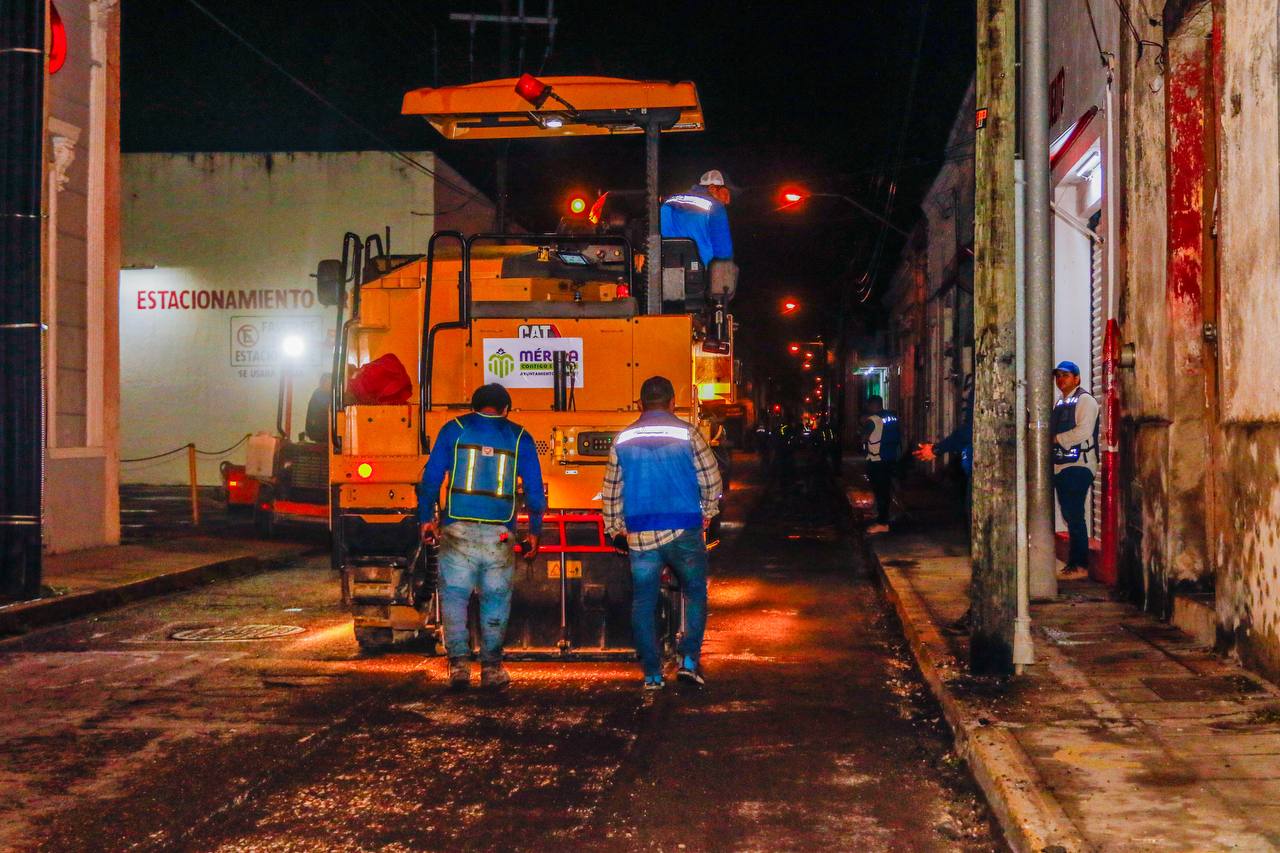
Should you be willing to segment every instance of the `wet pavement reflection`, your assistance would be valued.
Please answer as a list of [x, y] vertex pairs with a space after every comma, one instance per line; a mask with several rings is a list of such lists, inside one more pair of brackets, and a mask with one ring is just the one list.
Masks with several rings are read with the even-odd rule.
[[[802, 502], [754, 484], [748, 462], [746, 486], [734, 490], [723, 545], [713, 553], [710, 623], [704, 662], [710, 685], [642, 694], [637, 667], [629, 663], [513, 662], [511, 691], [501, 695], [444, 690], [444, 661], [407, 651], [361, 658], [336, 599], [337, 585], [324, 560], [149, 602], [0, 644], [0, 849], [113, 850], [963, 850], [1002, 850], [975, 789], [950, 751], [950, 740], [865, 569], [837, 488], [820, 482]], [[175, 642], [173, 634], [221, 625], [300, 626], [304, 631], [261, 640]]]

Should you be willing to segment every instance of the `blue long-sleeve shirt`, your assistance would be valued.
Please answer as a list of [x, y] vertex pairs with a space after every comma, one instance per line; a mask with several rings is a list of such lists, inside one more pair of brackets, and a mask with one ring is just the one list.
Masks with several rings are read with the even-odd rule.
[[947, 453], [960, 453], [962, 466], [966, 474], [972, 474], [972, 452], [973, 437], [971, 420], [967, 418], [954, 431], [933, 446], [934, 454]]
[[708, 265], [714, 260], [727, 260], [733, 258], [733, 247], [726, 207], [714, 198], [702, 186], [695, 186], [685, 192], [669, 197], [662, 206], [660, 212], [661, 235], [665, 238], [688, 238], [696, 242], [703, 265]]
[[[418, 516], [421, 524], [435, 519], [439, 495], [445, 477], [452, 468], [457, 442], [464, 432], [457, 420], [451, 420], [439, 430], [423, 473], [418, 492]], [[491, 426], [496, 429], [509, 426], [520, 432], [517, 451], [516, 472], [523, 484], [526, 508], [529, 514], [529, 533], [536, 535], [541, 533], [543, 515], [546, 509], [546, 500], [535, 442], [527, 432], [503, 418], [481, 415], [493, 424], [481, 424], [481, 428]], [[446, 525], [458, 520], [445, 511], [441, 522]], [[516, 527], [515, 515], [507, 525], [514, 533]]]

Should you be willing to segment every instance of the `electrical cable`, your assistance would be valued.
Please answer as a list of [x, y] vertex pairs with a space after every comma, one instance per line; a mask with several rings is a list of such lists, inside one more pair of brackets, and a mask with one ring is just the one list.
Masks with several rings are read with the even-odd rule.
[[1083, 0], [1087, 13], [1090, 24], [1093, 37], [1098, 50], [1101, 63], [1104, 67], [1109, 67], [1108, 55], [1102, 46], [1096, 24], [1095, 18], [1091, 8], [1091, 0]]
[[[394, 146], [381, 135], [347, 113], [306, 83], [291, 73], [275, 60], [207, 9], [197, 0], [186, 0], [189, 4], [256, 56], [284, 76], [297, 87], [351, 125], [365, 134], [383, 147], [383, 152], [405, 164], [433, 178], [437, 182], [466, 195], [467, 190], [439, 176], [433, 170], [401, 151], [395, 150]], [[472, 201], [480, 195], [478, 189], [467, 198]]]
[[[1121, 0], [1113, 0], [1116, 6], [1129, 29], [1138, 48], [1137, 59], [1141, 61], [1144, 46], [1155, 46], [1159, 51], [1155, 61], [1158, 67], [1163, 68], [1164, 64], [1164, 44], [1143, 38], [1134, 23], [1128, 11]], [[1144, 6], [1144, 14], [1148, 15], [1148, 20], [1154, 26], [1155, 19], [1150, 17]]]
[[[910, 126], [919, 69], [928, 22], [930, 0], [923, 0], [916, 43], [914, 50], [902, 123], [892, 161], [889, 192], [882, 215], [887, 221], [892, 214], [898, 188], [898, 175], [902, 162], [902, 153]], [[867, 271], [861, 279], [858, 294], [858, 303], [865, 303], [871, 296], [883, 257], [889, 229], [882, 224], [879, 230], [871, 261]]]

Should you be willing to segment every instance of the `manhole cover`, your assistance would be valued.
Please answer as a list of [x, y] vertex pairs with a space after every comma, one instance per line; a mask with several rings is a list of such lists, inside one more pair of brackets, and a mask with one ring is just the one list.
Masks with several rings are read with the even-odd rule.
[[305, 628], [299, 626], [262, 624], [252, 624], [250, 625], [206, 627], [180, 630], [170, 635], [170, 639], [181, 641], [212, 642], [226, 642], [275, 639], [304, 632]]

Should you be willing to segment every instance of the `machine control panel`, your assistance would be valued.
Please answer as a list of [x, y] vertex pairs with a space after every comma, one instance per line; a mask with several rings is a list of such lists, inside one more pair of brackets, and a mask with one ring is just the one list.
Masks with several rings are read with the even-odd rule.
[[582, 431], [577, 434], [577, 456], [595, 456], [604, 457], [608, 456], [616, 436], [616, 432], [588, 431]]

